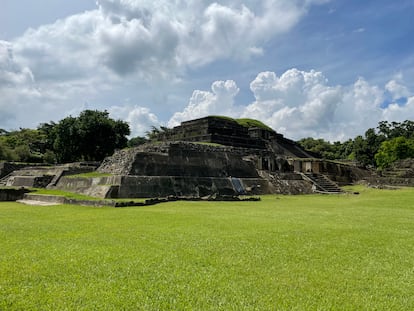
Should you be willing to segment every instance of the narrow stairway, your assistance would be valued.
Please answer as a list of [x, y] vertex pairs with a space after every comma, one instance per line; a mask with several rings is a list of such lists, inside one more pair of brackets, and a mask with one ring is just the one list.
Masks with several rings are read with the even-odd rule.
[[343, 193], [343, 190], [335, 183], [325, 176], [321, 174], [311, 173], [304, 173], [303, 175], [305, 179], [310, 181], [311, 182], [312, 182], [315, 187], [315, 192], [318, 192], [332, 194], [336, 194]]
[[1, 178], [0, 179], [0, 187], [4, 187], [7, 186], [7, 183], [10, 176], [12, 176], [12, 174], [13, 172]]

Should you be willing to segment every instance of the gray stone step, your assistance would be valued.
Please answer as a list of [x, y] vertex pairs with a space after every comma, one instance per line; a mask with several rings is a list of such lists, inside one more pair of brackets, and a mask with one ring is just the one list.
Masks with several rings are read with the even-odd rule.
[[315, 187], [317, 192], [330, 193], [334, 194], [341, 193], [343, 192], [341, 188], [335, 183], [325, 176], [321, 174], [311, 173], [305, 173], [304, 175], [306, 179], [307, 179], [313, 183]]

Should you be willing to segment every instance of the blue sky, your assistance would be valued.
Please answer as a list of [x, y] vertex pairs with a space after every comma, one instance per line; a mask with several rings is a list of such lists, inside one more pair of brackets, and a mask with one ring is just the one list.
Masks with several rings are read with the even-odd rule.
[[76, 115], [84, 109], [108, 110], [112, 117], [129, 122], [134, 135], [141, 135], [153, 125], [174, 126], [185, 120], [216, 114], [260, 119], [285, 136], [295, 139], [311, 136], [324, 138], [333, 141], [356, 137], [382, 120], [401, 121], [414, 118], [414, 22], [414, 2], [406, 0], [393, 1], [377, 0], [263, 0], [190, 1], [142, 0], [0, 0], [0, 128], [11, 130], [21, 127], [34, 128], [42, 122], [57, 121], [69, 115]]

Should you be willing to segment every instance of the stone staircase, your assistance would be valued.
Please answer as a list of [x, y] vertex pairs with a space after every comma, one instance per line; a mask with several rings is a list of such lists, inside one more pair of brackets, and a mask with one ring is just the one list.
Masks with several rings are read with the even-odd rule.
[[330, 194], [338, 194], [343, 193], [343, 190], [335, 183], [325, 176], [321, 174], [311, 173], [303, 173], [302, 175], [304, 179], [310, 181], [314, 186], [314, 192]]
[[14, 173], [11, 173], [1, 178], [0, 179], [0, 187], [6, 187], [7, 185], [7, 183], [9, 179], [13, 174]]

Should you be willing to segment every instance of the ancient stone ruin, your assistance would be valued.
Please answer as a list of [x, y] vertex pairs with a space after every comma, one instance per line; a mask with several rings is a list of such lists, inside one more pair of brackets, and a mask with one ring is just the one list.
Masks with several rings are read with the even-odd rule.
[[[102, 162], [97, 169], [93, 165], [79, 164], [75, 167], [65, 166], [31, 169], [33, 174], [28, 174], [26, 170], [15, 171], [2, 180], [8, 185], [17, 186], [33, 186], [37, 183], [49, 188], [55, 188], [105, 198], [144, 198], [174, 196], [200, 198], [218, 196], [254, 195], [275, 193], [288, 194], [303, 194], [315, 192], [332, 193], [342, 192], [338, 185], [349, 184], [365, 177], [370, 173], [356, 167], [323, 160], [304, 150], [295, 142], [256, 121], [240, 123], [233, 119], [220, 117], [207, 117], [200, 119], [184, 122], [179, 126], [161, 133], [157, 141], [134, 148], [119, 150]], [[75, 174], [88, 171], [96, 171], [98, 177], [82, 177]]]

